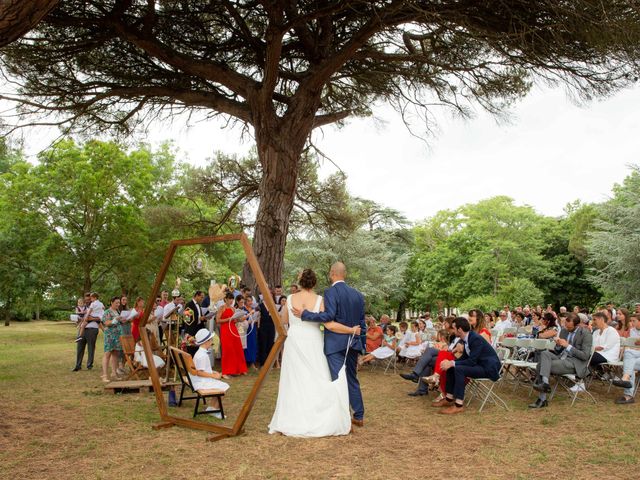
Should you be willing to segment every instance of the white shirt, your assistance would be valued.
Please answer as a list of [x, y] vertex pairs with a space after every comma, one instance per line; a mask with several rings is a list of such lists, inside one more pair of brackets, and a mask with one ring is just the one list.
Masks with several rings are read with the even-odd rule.
[[497, 330], [503, 331], [507, 328], [511, 328], [513, 326], [511, 321], [509, 319], [505, 320], [501, 320], [495, 323], [494, 329], [499, 329]]
[[411, 333], [413, 332], [407, 331], [404, 334], [404, 335], [398, 344], [399, 347], [401, 347], [405, 345], [405, 343], [409, 342], [414, 340], [415, 338], [414, 334]]
[[608, 325], [602, 332], [599, 328], [593, 331], [593, 347], [603, 347], [603, 350], [597, 352], [610, 362], [619, 360], [620, 346], [620, 338], [616, 329]]
[[[206, 349], [202, 348], [198, 348], [198, 350], [195, 354], [193, 358], [195, 369], [198, 371], [203, 371], [207, 373], [211, 373], [213, 372], [210, 358]], [[195, 390], [198, 390], [202, 388], [206, 388], [209, 386], [208, 377], [202, 377], [195, 375], [189, 374]]]
[[435, 328], [434, 327], [433, 322], [429, 319], [425, 321], [426, 327], [426, 328], [431, 329]]
[[[89, 308], [90, 312], [89, 311], [89, 316], [102, 319], [104, 315], [104, 305], [99, 300], [95, 300], [90, 304]], [[86, 328], [99, 328], [98, 322], [94, 321], [87, 323]]]

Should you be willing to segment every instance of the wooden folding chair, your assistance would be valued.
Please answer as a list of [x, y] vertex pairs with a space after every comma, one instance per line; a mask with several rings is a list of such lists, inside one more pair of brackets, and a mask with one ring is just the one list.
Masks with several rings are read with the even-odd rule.
[[129, 374], [126, 380], [129, 380], [133, 378], [140, 379], [139, 372], [142, 370], [146, 370], [146, 367], [143, 367], [141, 363], [135, 361], [135, 343], [134, 339], [132, 335], [123, 335], [119, 337], [122, 348], [123, 355], [127, 366], [129, 369]]
[[[181, 406], [183, 400], [196, 399], [193, 415], [194, 419], [197, 415], [204, 414], [209, 414], [218, 412], [225, 418], [222, 400], [226, 392], [219, 390], [212, 389], [204, 390], [195, 390], [189, 374], [196, 375], [196, 369], [190, 354], [174, 347], [169, 348], [181, 382], [181, 391], [177, 406]], [[221, 408], [214, 410], [198, 410], [201, 399], [205, 405], [207, 398], [217, 398]], [[188, 387], [195, 396], [184, 396], [185, 390]]]

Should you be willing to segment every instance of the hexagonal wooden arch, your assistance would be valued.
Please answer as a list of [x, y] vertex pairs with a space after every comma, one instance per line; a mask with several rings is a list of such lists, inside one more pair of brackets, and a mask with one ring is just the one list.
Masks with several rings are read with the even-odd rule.
[[[159, 412], [162, 422], [154, 427], [155, 429], [179, 426], [211, 432], [217, 434], [207, 439], [213, 441], [242, 434], [244, 425], [255, 403], [258, 394], [286, 338], [286, 331], [282, 325], [266, 281], [247, 237], [244, 233], [176, 240], [171, 241], [145, 307], [140, 326], [140, 333]], [[273, 320], [278, 336], [266, 360], [266, 364], [262, 366], [254, 385], [243, 405], [238, 417], [231, 427], [222, 426], [203, 422], [191, 419], [185, 419], [169, 415], [163, 394], [159, 375], [154, 362], [148, 335], [145, 326], [154, 306], [154, 300], [157, 296], [177, 248], [181, 246], [197, 245], [233, 241], [240, 241], [246, 255], [247, 260], [256, 280], [264, 301]]]

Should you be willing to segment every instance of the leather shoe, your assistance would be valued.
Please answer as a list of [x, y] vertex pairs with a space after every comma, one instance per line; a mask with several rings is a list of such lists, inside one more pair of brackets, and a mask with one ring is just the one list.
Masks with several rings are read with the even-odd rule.
[[76, 372], [81, 370], [81, 368], [79, 367], [74, 367], [72, 370], [72, 372]]
[[419, 377], [413, 372], [407, 374], [405, 373], [401, 373], [400, 375], [403, 379], [413, 381], [411, 382], [418, 383]]
[[547, 400], [541, 400], [539, 397], [535, 402], [528, 405], [528, 408], [533, 409], [538, 409], [543, 408], [548, 406], [548, 404]]
[[352, 418], [351, 422], [353, 426], [354, 425], [359, 427], [363, 427], [364, 425], [364, 420], [362, 419], [358, 419]]
[[625, 396], [621, 396], [623, 397], [618, 398], [615, 400], [615, 404], [631, 404], [635, 403], [635, 401], [633, 397], [628, 398]]
[[626, 381], [619, 379], [617, 379], [612, 381], [612, 384], [618, 387], [625, 388], [629, 389], [633, 387], [632, 383], [630, 381]]
[[547, 383], [535, 383], [533, 384], [533, 388], [537, 391], [547, 393], [551, 392], [551, 388], [549, 384]]
[[423, 392], [416, 391], [408, 393], [408, 396], [416, 397], [420, 396], [424, 396], [427, 395], [427, 392]]
[[452, 404], [451, 406], [442, 409], [437, 413], [448, 415], [462, 413], [464, 412], [464, 407], [459, 407]]

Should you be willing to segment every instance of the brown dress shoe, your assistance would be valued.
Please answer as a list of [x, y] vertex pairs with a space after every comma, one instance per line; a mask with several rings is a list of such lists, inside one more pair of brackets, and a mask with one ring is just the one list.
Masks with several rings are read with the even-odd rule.
[[359, 420], [354, 418], [353, 417], [351, 421], [352, 425], [354, 425], [359, 427], [363, 427], [364, 425], [364, 420]]
[[446, 414], [446, 415], [462, 413], [464, 412], [464, 407], [458, 407], [454, 405], [441, 409], [438, 413], [441, 414]]
[[452, 405], [453, 402], [447, 401], [446, 399], [442, 399], [437, 402], [432, 402], [431, 406], [434, 407], [446, 407]]

